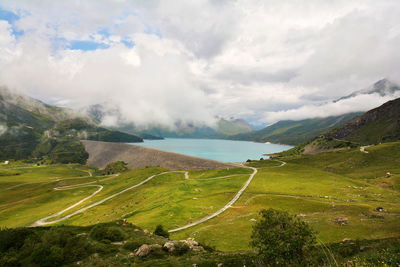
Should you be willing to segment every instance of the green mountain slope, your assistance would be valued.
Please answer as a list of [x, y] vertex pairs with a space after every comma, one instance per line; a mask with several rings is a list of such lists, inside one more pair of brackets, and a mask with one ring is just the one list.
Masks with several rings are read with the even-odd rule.
[[323, 152], [335, 151], [340, 150], [357, 147], [364, 145], [370, 145], [395, 141], [400, 140], [400, 98], [389, 101], [384, 104], [361, 115], [354, 118], [343, 125], [323, 134], [312, 140], [299, 145], [289, 150], [278, 154], [278, 155], [283, 156], [305, 154], [317, 154]]
[[118, 131], [111, 130], [97, 126], [95, 120], [87, 116], [80, 114], [69, 109], [49, 105], [35, 99], [25, 96], [12, 93], [5, 88], [0, 88], [0, 160], [17, 159], [24, 159], [32, 157], [49, 159], [54, 162], [60, 162], [64, 163], [73, 162], [85, 163], [87, 158], [87, 154], [79, 140], [83, 139], [114, 142], [142, 142], [143, 140], [139, 137]]
[[396, 141], [400, 139], [400, 98], [397, 98], [367, 112], [360, 116], [356, 117], [342, 126], [328, 133], [327, 136], [337, 139], [360, 143], [365, 145], [382, 143], [385, 142]]
[[279, 143], [293, 145], [297, 145], [310, 140], [327, 131], [343, 124], [361, 113], [350, 113], [345, 115], [326, 117], [328, 118], [321, 118], [307, 119], [299, 121], [293, 121], [289, 120], [285, 121], [280, 121], [263, 129], [249, 133], [241, 134], [230, 137], [235, 140], [242, 140], [263, 142]]

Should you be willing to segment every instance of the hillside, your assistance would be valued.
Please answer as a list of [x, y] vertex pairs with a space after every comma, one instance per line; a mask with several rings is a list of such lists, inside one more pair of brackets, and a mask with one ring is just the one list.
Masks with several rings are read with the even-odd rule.
[[389, 101], [384, 104], [361, 115], [356, 117], [339, 127], [325, 133], [309, 141], [299, 145], [289, 150], [276, 154], [282, 156], [305, 154], [317, 154], [323, 152], [336, 151], [351, 148], [359, 147], [363, 145], [370, 145], [396, 141], [400, 140], [400, 98]]
[[234, 140], [241, 140], [261, 142], [265, 142], [278, 143], [292, 145], [297, 145], [310, 140], [327, 131], [343, 124], [349, 120], [360, 114], [361, 113], [350, 113], [345, 115], [326, 117], [328, 118], [319, 118], [307, 119], [299, 121], [293, 121], [289, 120], [285, 121], [280, 121], [263, 129], [249, 133], [241, 134], [229, 137]]
[[114, 142], [143, 142], [142, 138], [129, 134], [118, 131], [111, 130], [97, 126], [95, 120], [72, 110], [49, 105], [28, 96], [16, 94], [11, 92], [6, 88], [0, 88], [0, 160], [36, 158], [65, 163], [72, 162], [85, 163], [87, 154], [79, 140], [84, 139]]
[[329, 132], [326, 135], [333, 138], [355, 142], [366, 145], [386, 142], [395, 141], [400, 139], [400, 98], [397, 98], [367, 112], [360, 116], [354, 118], [340, 127]]

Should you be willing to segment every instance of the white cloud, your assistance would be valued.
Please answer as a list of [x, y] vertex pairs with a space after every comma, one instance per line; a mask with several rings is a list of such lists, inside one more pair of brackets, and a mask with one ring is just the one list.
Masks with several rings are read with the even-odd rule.
[[[152, 123], [171, 124], [177, 120], [212, 123], [215, 115], [242, 117], [254, 121], [270, 122], [279, 119], [295, 119], [315, 116], [315, 105], [320, 114], [332, 115], [350, 111], [365, 111], [387, 99], [370, 96], [362, 101], [336, 104], [322, 104], [328, 101], [365, 87], [384, 77], [400, 82], [400, 55], [397, 51], [400, 46], [400, 3], [395, 0], [378, 1], [370, 0], [358, 0], [256, 1], [137, 1], [57, 1], [3, 0], [1, 6], [22, 16], [11, 26], [25, 33], [15, 39], [10, 23], [0, 21], [0, 84], [24, 91], [43, 100], [78, 107], [99, 103], [120, 109], [125, 120], [141, 124]], [[109, 48], [86, 52], [66, 49], [73, 40], [89, 40], [107, 44]], [[134, 42], [133, 48], [126, 47], [122, 41]]]
[[396, 95], [392, 96], [388, 95], [383, 97], [376, 93], [374, 94], [364, 94], [353, 97], [336, 102], [330, 102], [319, 105], [305, 105], [298, 108], [280, 111], [272, 112], [266, 112], [264, 118], [264, 122], [276, 122], [282, 120], [300, 120], [310, 118], [324, 117], [341, 115], [347, 113], [355, 112], [359, 112], [369, 110], [379, 106], [388, 101], [394, 98], [400, 97], [400, 91]]

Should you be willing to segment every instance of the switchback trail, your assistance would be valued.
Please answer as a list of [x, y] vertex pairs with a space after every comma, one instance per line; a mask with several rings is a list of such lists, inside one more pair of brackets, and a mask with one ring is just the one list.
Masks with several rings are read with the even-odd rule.
[[[37, 221], [31, 225], [33, 227], [47, 225], [57, 223], [63, 221], [72, 217], [89, 209], [99, 205], [113, 198], [130, 190], [140, 186], [148, 182], [154, 178], [161, 175], [169, 173], [184, 173], [184, 179], [189, 180], [189, 175], [188, 171], [169, 171], [153, 175], [138, 183], [132, 186], [122, 190], [114, 194], [104, 198], [88, 206], [82, 208], [72, 213], [60, 218], [54, 220], [48, 221], [51, 219], [60, 216], [66, 212], [88, 200], [98, 194], [103, 188], [103, 186], [98, 184], [93, 184], [98, 182], [94, 181], [86, 183], [54, 188], [54, 190], [65, 190], [74, 189], [82, 187], [99, 187], [96, 191], [89, 196], [66, 208], [56, 213], [41, 219]], [[233, 205], [240, 197], [246, 189], [258, 171], [257, 168], [241, 165], [239, 167], [246, 168], [254, 170], [253, 171], [244, 185], [226, 205], [214, 213], [194, 222], [181, 227], [169, 230], [169, 232], [175, 232], [189, 228], [196, 225], [200, 224], [213, 218], [217, 216]], [[219, 179], [237, 176], [239, 175], [227, 175], [229, 176], [224, 176], [202, 179], [193, 179], [196, 180]], [[101, 181], [113, 178], [118, 176], [119, 174], [103, 179], [99, 181]], [[287, 162], [282, 162], [282, 164], [275, 167], [280, 167], [284, 166]]]

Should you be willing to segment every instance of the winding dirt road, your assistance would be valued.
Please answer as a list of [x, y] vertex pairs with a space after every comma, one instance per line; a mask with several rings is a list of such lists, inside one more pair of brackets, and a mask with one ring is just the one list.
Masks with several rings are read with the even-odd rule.
[[[60, 222], [72, 217], [89, 209], [99, 205], [113, 198], [130, 190], [140, 186], [148, 182], [154, 178], [161, 175], [169, 173], [184, 173], [184, 179], [189, 180], [189, 175], [188, 171], [169, 171], [153, 175], [147, 178], [141, 182], [137, 184], [127, 188], [107, 197], [88, 206], [82, 208], [72, 213], [60, 218], [54, 220], [48, 221], [51, 219], [60, 216], [66, 212], [88, 200], [96, 195], [101, 192], [104, 187], [98, 184], [92, 184], [98, 182], [96, 181], [74, 185], [54, 188], [54, 190], [64, 190], [75, 189], [81, 187], [86, 187], [91, 186], [99, 188], [89, 196], [84, 198], [76, 203], [56, 213], [41, 219], [37, 221], [31, 225], [33, 227], [52, 224]], [[253, 171], [244, 185], [226, 205], [217, 211], [203, 218], [191, 223], [178, 228], [172, 229], [168, 232], [175, 232], [183, 230], [205, 222], [217, 216], [222, 213], [233, 205], [240, 197], [249, 185], [254, 177], [258, 172], [257, 168], [241, 165], [239, 167], [246, 168], [254, 170]], [[237, 176], [240, 175], [227, 175], [229, 176], [212, 177], [214, 178], [197, 179], [200, 180], [204, 180], [219, 179]], [[107, 180], [118, 176], [119, 174], [112, 176], [99, 181]], [[280, 165], [275, 167], [282, 167], [287, 163], [282, 161]], [[91, 173], [88, 174], [91, 176]]]

